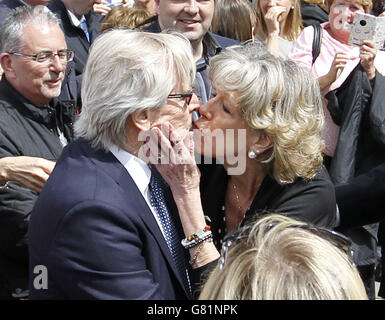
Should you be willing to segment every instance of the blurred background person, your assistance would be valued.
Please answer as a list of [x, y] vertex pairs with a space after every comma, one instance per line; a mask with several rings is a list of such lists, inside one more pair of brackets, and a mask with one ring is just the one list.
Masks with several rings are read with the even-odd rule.
[[222, 247], [221, 257], [218, 265], [210, 275], [201, 292], [200, 299], [207, 300], [366, 300], [367, 296], [360, 276], [353, 264], [349, 252], [349, 240], [345, 237], [332, 231], [301, 222], [278, 214], [270, 214], [253, 223], [237, 230], [226, 237]]
[[[328, 168], [332, 181], [337, 185], [348, 182], [356, 176], [366, 172], [385, 161], [385, 129], [378, 123], [383, 123], [385, 118], [385, 52], [378, 50], [372, 41], [364, 40], [361, 46], [349, 45], [350, 27], [357, 12], [370, 13], [372, 6], [371, 0], [329, 0], [327, 6], [329, 10], [329, 21], [321, 24], [320, 50], [317, 58], [313, 63], [313, 49], [314, 29], [310, 27], [305, 28], [299, 37], [288, 58], [310, 71], [317, 77], [324, 98], [325, 126], [323, 130], [325, 162]], [[374, 299], [375, 295], [374, 269], [377, 262], [377, 233], [378, 225], [371, 225], [352, 229], [346, 228], [339, 230], [351, 238], [356, 252], [355, 261], [362, 276], [370, 299]]]
[[254, 9], [249, 0], [216, 0], [215, 5], [213, 18], [210, 30], [216, 34], [243, 42], [247, 40], [251, 39], [255, 36], [256, 28], [256, 14]]
[[[322, 152], [324, 145], [320, 135], [324, 119], [318, 82], [312, 76], [294, 63], [276, 58], [265, 49], [263, 43], [256, 42], [228, 48], [213, 58], [210, 64], [210, 77], [216, 96], [198, 108], [202, 116], [194, 125], [196, 132], [196, 151], [208, 158], [216, 158], [217, 164], [201, 164], [201, 194], [204, 211], [209, 218], [215, 240], [218, 246], [226, 233], [236, 229], [248, 219], [255, 217], [256, 212], [277, 211], [321, 226], [334, 227], [336, 216], [336, 206], [334, 189], [326, 170], [322, 165]], [[212, 138], [213, 133], [223, 133], [224, 140]], [[233, 135], [225, 136], [228, 130], [233, 130]], [[237, 168], [243, 161], [244, 169]], [[247, 136], [240, 136], [243, 131]], [[239, 160], [236, 164], [234, 156]]]
[[101, 32], [115, 28], [120, 28], [135, 29], [139, 26], [141, 26], [137, 29], [141, 29], [149, 25], [142, 23], [152, 17], [151, 13], [144, 9], [135, 8], [123, 6], [119, 6], [113, 8], [106, 16], [101, 25]]
[[51, 0], [3, 0], [1, 1], [0, 2], [0, 27], [3, 22], [12, 10], [20, 6], [28, 5], [32, 6], [39, 5], [46, 5]]
[[285, 58], [288, 54], [297, 38], [302, 30], [302, 19], [300, 9], [300, 4], [298, 0], [257, 0], [255, 4], [255, 8], [257, 16], [257, 33], [266, 43], [268, 50], [276, 56], [279, 56]]
[[329, 21], [327, 20], [329, 19], [328, 14], [324, 1], [325, 0], [300, 0], [301, 11], [302, 21], [303, 26], [306, 27], [310, 25], [319, 24]]

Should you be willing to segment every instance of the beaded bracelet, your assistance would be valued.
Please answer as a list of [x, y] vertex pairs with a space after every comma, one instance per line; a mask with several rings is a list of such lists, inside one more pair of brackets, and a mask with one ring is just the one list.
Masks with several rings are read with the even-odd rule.
[[182, 240], [181, 242], [182, 246], [186, 249], [189, 249], [197, 245], [203, 241], [209, 238], [212, 238], [211, 226], [205, 226], [205, 228]]

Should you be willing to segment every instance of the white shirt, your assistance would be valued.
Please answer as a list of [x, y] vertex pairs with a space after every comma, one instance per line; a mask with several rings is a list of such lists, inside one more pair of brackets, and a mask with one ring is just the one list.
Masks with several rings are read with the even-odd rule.
[[150, 194], [149, 185], [151, 177], [151, 171], [147, 164], [139, 158], [128, 152], [120, 148], [113, 144], [110, 149], [111, 152], [125, 168], [134, 181], [140, 192], [147, 203], [153, 214], [164, 237], [165, 235], [161, 224], [155, 210], [151, 205], [150, 200]]

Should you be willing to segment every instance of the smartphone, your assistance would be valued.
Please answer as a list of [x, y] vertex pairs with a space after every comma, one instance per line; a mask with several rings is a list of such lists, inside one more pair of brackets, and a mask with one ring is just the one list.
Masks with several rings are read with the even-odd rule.
[[361, 46], [363, 40], [370, 40], [374, 42], [376, 47], [379, 48], [383, 47], [385, 39], [385, 17], [378, 17], [368, 14], [357, 12], [355, 15], [350, 31], [349, 44], [354, 45]]

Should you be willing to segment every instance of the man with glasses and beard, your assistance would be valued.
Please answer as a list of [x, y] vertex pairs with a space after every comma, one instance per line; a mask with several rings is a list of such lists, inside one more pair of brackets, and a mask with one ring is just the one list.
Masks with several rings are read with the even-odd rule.
[[58, 20], [49, 10], [42, 6], [29, 7], [21, 6], [13, 11], [6, 19], [0, 31], [1, 54], [0, 59], [4, 74], [0, 83], [0, 298], [5, 299], [26, 298], [28, 294], [28, 243], [26, 235], [28, 226], [28, 217], [36, 200], [65, 145], [72, 140], [72, 127], [75, 113], [74, 104], [63, 104], [56, 99], [60, 94], [67, 63], [73, 59], [74, 53], [67, 49], [66, 42]]

